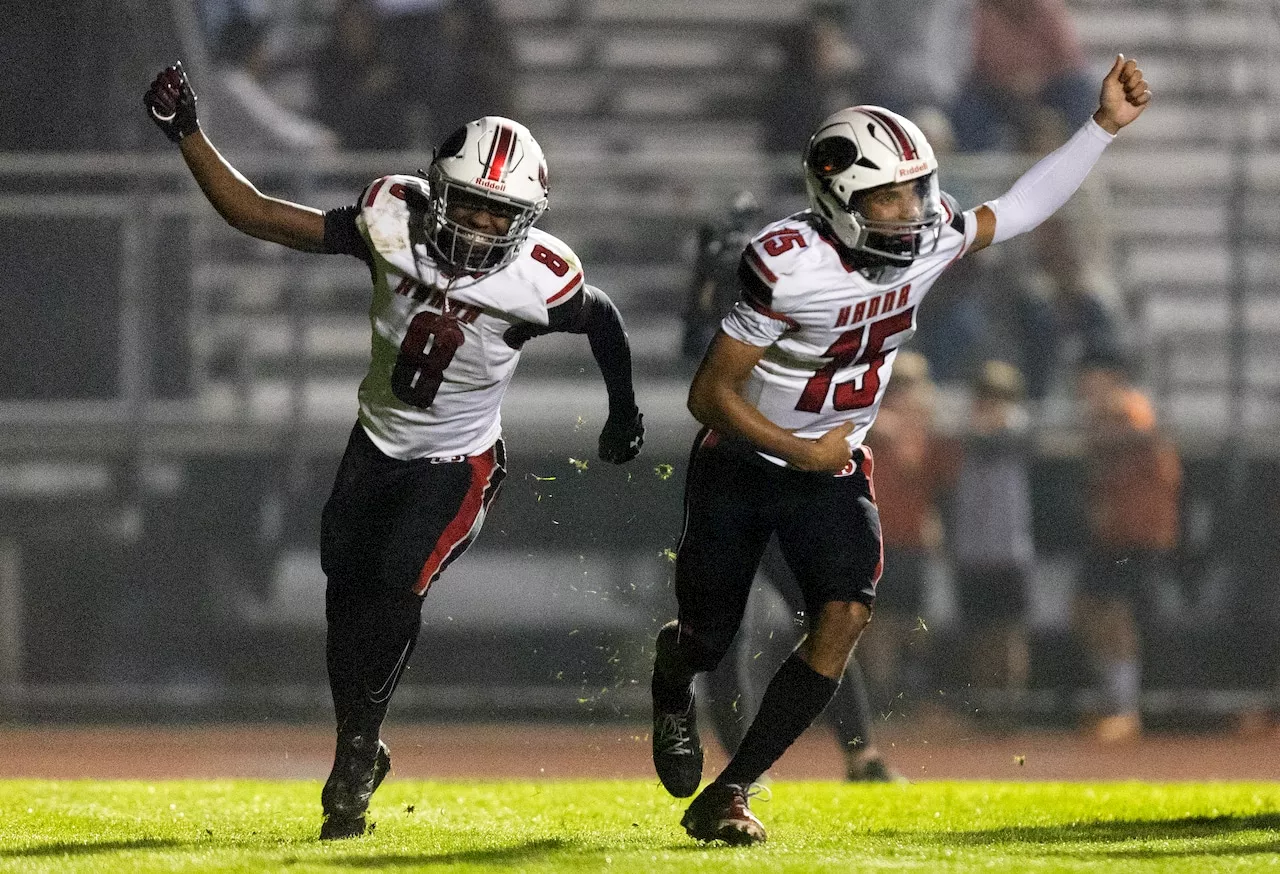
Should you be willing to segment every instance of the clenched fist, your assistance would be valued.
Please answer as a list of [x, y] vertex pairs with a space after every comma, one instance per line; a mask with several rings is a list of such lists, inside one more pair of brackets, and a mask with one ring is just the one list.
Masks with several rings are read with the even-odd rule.
[[142, 99], [151, 118], [172, 142], [177, 143], [184, 137], [199, 130], [196, 108], [196, 98], [180, 62], [176, 62], [158, 74]]
[[598, 452], [601, 459], [614, 464], [621, 464], [631, 460], [638, 455], [643, 444], [644, 431], [642, 414], [636, 409], [634, 413], [624, 416], [609, 416], [599, 437]]

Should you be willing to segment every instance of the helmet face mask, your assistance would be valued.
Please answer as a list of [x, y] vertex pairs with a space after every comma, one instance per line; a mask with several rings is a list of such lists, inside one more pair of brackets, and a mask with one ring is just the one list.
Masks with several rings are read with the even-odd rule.
[[850, 205], [851, 223], [856, 223], [860, 228], [857, 245], [852, 248], [873, 257], [885, 259], [888, 264], [902, 266], [909, 264], [917, 257], [930, 254], [936, 249], [942, 228], [942, 213], [936, 173], [911, 181], [911, 195], [916, 203], [911, 212], [921, 217], [916, 219], [877, 219], [870, 216], [875, 210], [865, 203], [881, 189], [872, 189], [855, 195]]
[[910, 120], [877, 106], [857, 106], [839, 111], [823, 121], [811, 139], [804, 160], [805, 182], [813, 212], [822, 218], [841, 244], [856, 255], [862, 267], [903, 267], [936, 249], [943, 222], [934, 154], [922, 132]]
[[[441, 146], [428, 171], [429, 195], [425, 218], [426, 237], [442, 265], [457, 273], [486, 274], [503, 268], [516, 257], [532, 226], [546, 209], [548, 192], [546, 163], [541, 149], [525, 126], [505, 118], [490, 116], [472, 122], [454, 132]], [[488, 227], [481, 229], [468, 220], [481, 211], [498, 221], [484, 223]]]

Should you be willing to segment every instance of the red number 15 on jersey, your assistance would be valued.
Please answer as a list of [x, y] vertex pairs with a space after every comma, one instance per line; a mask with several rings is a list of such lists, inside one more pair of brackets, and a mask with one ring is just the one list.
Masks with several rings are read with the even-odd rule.
[[883, 346], [889, 338], [912, 327], [914, 307], [912, 307], [866, 326], [859, 326], [843, 333], [825, 353], [832, 359], [808, 380], [795, 409], [802, 412], [819, 413], [825, 404], [836, 372], [851, 365], [867, 364], [859, 388], [853, 380], [836, 384], [832, 400], [833, 408], [838, 411], [854, 410], [869, 406], [874, 402], [881, 383], [880, 370], [886, 356]]

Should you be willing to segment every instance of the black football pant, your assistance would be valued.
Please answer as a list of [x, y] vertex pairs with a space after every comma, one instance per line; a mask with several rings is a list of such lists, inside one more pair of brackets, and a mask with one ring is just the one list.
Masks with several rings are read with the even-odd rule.
[[485, 452], [468, 458], [399, 460], [383, 455], [358, 423], [352, 432], [322, 517], [321, 560], [326, 577], [327, 668], [339, 734], [376, 736], [385, 717], [390, 699], [410, 658], [419, 633], [423, 600], [430, 585], [474, 540], [505, 474], [505, 451], [501, 440]]
[[698, 671], [713, 670], [728, 650], [741, 623], [754, 579], [770, 539], [776, 535], [780, 552], [793, 574], [808, 614], [816, 617], [825, 603], [857, 601], [872, 607], [882, 562], [880, 523], [871, 488], [869, 452], [857, 448], [849, 474], [841, 476], [782, 468], [760, 458], [748, 444], [723, 439], [704, 428], [695, 443], [686, 480], [684, 525], [677, 555], [675, 584], [681, 630], [695, 639], [697, 652], [688, 666]]

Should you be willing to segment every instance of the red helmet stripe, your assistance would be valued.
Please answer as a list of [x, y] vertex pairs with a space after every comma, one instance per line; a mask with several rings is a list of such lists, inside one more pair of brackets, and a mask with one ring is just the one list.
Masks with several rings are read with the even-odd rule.
[[913, 160], [918, 156], [915, 147], [910, 137], [904, 128], [894, 119], [885, 113], [864, 107], [865, 112], [880, 121], [897, 141], [902, 155], [902, 159], [908, 161]]
[[500, 126], [495, 137], [487, 163], [487, 171], [485, 179], [492, 181], [501, 181], [502, 175], [507, 162], [515, 145], [515, 134], [513, 130], [505, 126]]

